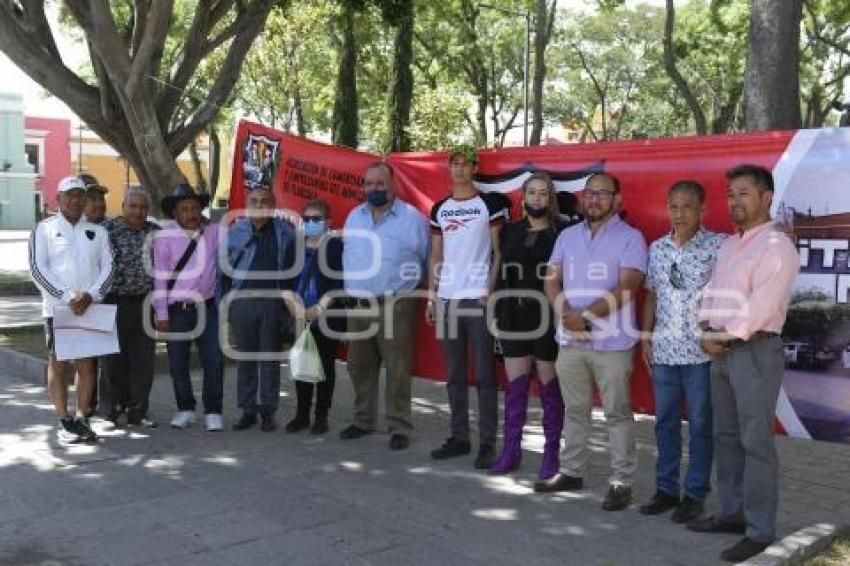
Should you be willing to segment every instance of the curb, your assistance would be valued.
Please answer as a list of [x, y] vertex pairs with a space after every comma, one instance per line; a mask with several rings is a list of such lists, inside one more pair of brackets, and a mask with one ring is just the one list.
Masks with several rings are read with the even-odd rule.
[[825, 550], [839, 537], [850, 533], [850, 512], [844, 512], [837, 515], [835, 523], [821, 523], [800, 529], [775, 542], [759, 555], [743, 563], [748, 566], [796, 566], [804, 564]]
[[32, 282], [26, 281], [20, 282], [10, 282], [0, 285], [0, 295], [5, 296], [12, 296], [16, 297], [27, 296], [35, 296], [40, 298], [39, 290]]
[[46, 360], [36, 357], [30, 354], [3, 347], [0, 347], [0, 365], [4, 370], [20, 377], [26, 381], [35, 385], [42, 386], [46, 386], [46, 374], [47, 364]]

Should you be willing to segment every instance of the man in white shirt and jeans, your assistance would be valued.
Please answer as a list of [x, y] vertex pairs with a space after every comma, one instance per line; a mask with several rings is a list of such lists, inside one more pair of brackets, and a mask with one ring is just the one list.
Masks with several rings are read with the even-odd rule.
[[78, 375], [75, 414], [69, 414], [67, 387], [64, 377], [66, 362], [57, 361], [54, 346], [53, 320], [54, 308], [61, 305], [67, 306], [77, 315], [82, 315], [92, 303], [100, 302], [110, 287], [113, 275], [112, 255], [107, 232], [100, 226], [90, 223], [83, 219], [86, 191], [85, 183], [77, 177], [68, 177], [60, 181], [58, 188], [59, 214], [40, 222], [31, 233], [29, 244], [29, 260], [31, 277], [41, 291], [48, 353], [48, 390], [59, 420], [59, 439], [67, 443], [96, 442], [97, 436], [89, 427], [85, 417], [90, 404], [94, 380], [94, 358], [72, 360]]

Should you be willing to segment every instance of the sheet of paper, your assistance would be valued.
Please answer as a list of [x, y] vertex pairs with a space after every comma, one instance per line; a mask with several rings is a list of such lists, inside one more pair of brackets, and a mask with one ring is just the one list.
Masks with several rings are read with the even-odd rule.
[[65, 306], [57, 306], [54, 311], [54, 326], [55, 348], [57, 360], [62, 361], [112, 354], [119, 352], [116, 318], [116, 305], [98, 305], [90, 306], [83, 315], [79, 316], [73, 314], [70, 308]]

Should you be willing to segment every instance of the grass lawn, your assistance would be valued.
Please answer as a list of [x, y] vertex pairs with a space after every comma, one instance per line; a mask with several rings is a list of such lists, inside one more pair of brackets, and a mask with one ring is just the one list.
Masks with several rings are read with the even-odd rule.
[[821, 554], [805, 562], [805, 566], [847, 566], [850, 562], [850, 534], [845, 534], [835, 540], [829, 548]]
[[13, 329], [4, 329], [0, 330], [0, 347], [4, 347], [28, 353], [40, 358], [44, 358], [46, 354], [45, 340], [43, 327], [40, 326], [36, 327]]
[[4, 271], [0, 270], [0, 295], [10, 295], [33, 294], [37, 294], [37, 289], [27, 273]]
[[[0, 329], [0, 347], [4, 347], [34, 355], [39, 358], [46, 359], [46, 350], [43, 326], [36, 327], [9, 329]], [[157, 369], [167, 369], [167, 355], [165, 342], [159, 341], [156, 344]], [[198, 363], [194, 359], [192, 363]]]

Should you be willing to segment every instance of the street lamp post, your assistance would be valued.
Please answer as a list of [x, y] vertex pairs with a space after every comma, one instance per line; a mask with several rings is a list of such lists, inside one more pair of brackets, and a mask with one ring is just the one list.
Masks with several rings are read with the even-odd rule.
[[530, 55], [531, 27], [531, 15], [529, 10], [519, 11], [509, 9], [499, 6], [479, 2], [478, 7], [490, 9], [514, 16], [525, 18], [525, 42], [523, 58], [523, 64], [524, 68], [523, 75], [523, 84], [524, 94], [523, 98], [524, 114], [524, 146], [528, 146], [529, 138], [529, 77]]

